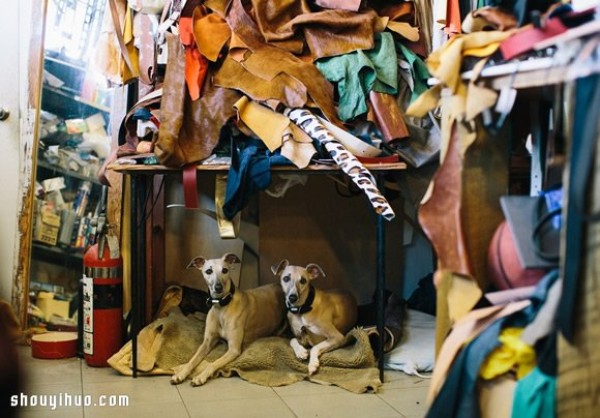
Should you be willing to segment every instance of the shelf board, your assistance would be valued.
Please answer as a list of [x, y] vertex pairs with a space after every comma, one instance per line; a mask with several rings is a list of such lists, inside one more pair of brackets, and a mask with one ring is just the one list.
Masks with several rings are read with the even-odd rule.
[[87, 70], [82, 66], [72, 63], [66, 61], [58, 58], [52, 57], [48, 55], [44, 55], [46, 56], [44, 57], [46, 61], [52, 62], [72, 68], [82, 72], [85, 73]]
[[[160, 165], [126, 164], [127, 165], [112, 164], [107, 168], [116, 172], [131, 173], [139, 173], [158, 174], [182, 171], [180, 168], [173, 168]], [[298, 174], [323, 173], [323, 172], [334, 173], [343, 173], [336, 165], [320, 164], [312, 164], [303, 169], [300, 169], [292, 165], [284, 166], [275, 166], [271, 167], [271, 172], [292, 172]], [[388, 171], [403, 170], [407, 169], [406, 163], [400, 162], [395, 163], [371, 164], [367, 163], [362, 165], [370, 171]], [[225, 172], [229, 170], [230, 165], [203, 165], [201, 164], [197, 166], [197, 171], [212, 172]]]
[[100, 105], [86, 100], [75, 94], [72, 94], [61, 89], [47, 85], [43, 85], [44, 92], [50, 92], [54, 94], [59, 95], [96, 110], [107, 113], [110, 113], [110, 108], [106, 106]]
[[32, 240], [32, 248], [35, 250], [40, 251], [53, 256], [68, 257], [79, 261], [83, 261], [83, 251], [69, 247], [65, 248], [58, 246], [51, 246], [41, 243]]
[[91, 177], [86, 176], [76, 172], [64, 169], [58, 166], [50, 164], [42, 160], [37, 161], [37, 166], [40, 167], [71, 177], [79, 179], [85, 181], [89, 181], [94, 184], [102, 185], [98, 179]]

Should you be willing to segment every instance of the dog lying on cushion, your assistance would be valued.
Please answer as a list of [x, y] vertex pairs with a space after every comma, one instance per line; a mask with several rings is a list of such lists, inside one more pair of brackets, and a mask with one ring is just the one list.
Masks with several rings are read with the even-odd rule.
[[287, 319], [295, 338], [290, 339], [290, 344], [298, 358], [304, 360], [309, 359], [308, 370], [310, 376], [318, 370], [320, 364], [319, 357], [324, 353], [345, 345], [345, 335], [357, 322], [357, 302], [352, 294], [343, 290], [327, 290], [316, 289], [311, 282], [315, 279], [326, 276], [320, 266], [311, 263], [304, 267], [290, 265], [288, 260], [284, 259], [272, 267], [272, 272], [278, 277], [285, 296], [285, 302], [288, 311]]

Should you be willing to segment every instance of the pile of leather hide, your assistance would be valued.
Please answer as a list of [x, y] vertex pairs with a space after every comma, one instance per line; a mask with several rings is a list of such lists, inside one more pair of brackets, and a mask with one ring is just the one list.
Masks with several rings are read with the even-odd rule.
[[[142, 149], [147, 152], [148, 146], [131, 148], [131, 141], [149, 139], [140, 137], [130, 122], [139, 117], [158, 121], [160, 128], [153, 131], [153, 149], [162, 165], [177, 166], [200, 161], [209, 156], [217, 146], [222, 128], [231, 121], [245, 134], [260, 137], [243, 119], [241, 112], [235, 105], [242, 97], [280, 115], [284, 109], [307, 108], [368, 142], [377, 139], [400, 149], [399, 153], [411, 164], [420, 165], [438, 150], [436, 145], [428, 149], [430, 121], [407, 118], [403, 110], [427, 88], [426, 81], [429, 75], [422, 60], [428, 53], [428, 40], [419, 34], [418, 3], [375, 0], [284, 0], [275, 2], [266, 0], [187, 0], [170, 28], [160, 27], [157, 39], [178, 38], [176, 47], [166, 41], [159, 47], [169, 49], [161, 101], [143, 102], [146, 113], [135, 107], [125, 119], [128, 145], [122, 152]], [[403, 151], [410, 146], [399, 144], [411, 137], [419, 151]], [[279, 141], [279, 147], [298, 132], [284, 131]], [[183, 148], [193, 147], [191, 151], [176, 149], [172, 142], [184, 143]], [[160, 79], [152, 88], [158, 91]], [[278, 145], [268, 144], [271, 152]]]

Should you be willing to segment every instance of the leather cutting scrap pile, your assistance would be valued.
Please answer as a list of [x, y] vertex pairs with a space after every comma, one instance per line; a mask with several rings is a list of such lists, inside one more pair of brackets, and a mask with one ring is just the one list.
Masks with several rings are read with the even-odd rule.
[[111, 0], [100, 44], [99, 66], [111, 81], [121, 84], [139, 79], [141, 99], [129, 111], [123, 121], [121, 144], [111, 163], [118, 157], [129, 157], [120, 162], [134, 162], [133, 156], [151, 153], [160, 164], [174, 168], [201, 163], [218, 155], [231, 156], [230, 167], [262, 190], [271, 178], [256, 180], [242, 170], [260, 167], [263, 173], [273, 164], [292, 164], [301, 169], [316, 159], [329, 160], [347, 174], [349, 182], [366, 194], [375, 211], [390, 221], [394, 213], [369, 172], [361, 163], [360, 158], [386, 157], [384, 162], [404, 160], [415, 166], [423, 165], [437, 153], [439, 141], [432, 129], [436, 126], [431, 116], [409, 118], [403, 112], [427, 87], [428, 72], [423, 61], [430, 49], [429, 38], [420, 33], [418, 2], [339, 0], [289, 0], [276, 2], [263, 0], [173, 0], [160, 7], [159, 2]]
[[[141, 98], [124, 119], [125, 133], [118, 156], [154, 152], [162, 165], [177, 166], [203, 161], [220, 149], [219, 145], [231, 145], [231, 138], [258, 137], [271, 153], [279, 152], [301, 169], [316, 156], [331, 158], [316, 140], [282, 114], [285, 109], [306, 109], [333, 125], [326, 130], [340, 128], [335, 136], [356, 157], [376, 157], [400, 153], [408, 163], [419, 166], [437, 153], [436, 138], [429, 138], [434, 123], [428, 118], [409, 118], [403, 112], [427, 87], [428, 72], [423, 61], [432, 47], [419, 2], [340, 0], [288, 0], [284, 1], [246, 0], [110, 0], [96, 64], [115, 85], [139, 80]], [[411, 153], [410, 141], [418, 145]]]

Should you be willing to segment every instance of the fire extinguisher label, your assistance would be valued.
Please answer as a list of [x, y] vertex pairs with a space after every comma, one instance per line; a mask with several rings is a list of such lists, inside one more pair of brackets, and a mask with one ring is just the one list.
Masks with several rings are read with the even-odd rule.
[[85, 354], [93, 355], [93, 283], [93, 279], [84, 275], [82, 280], [83, 294], [83, 350]]

